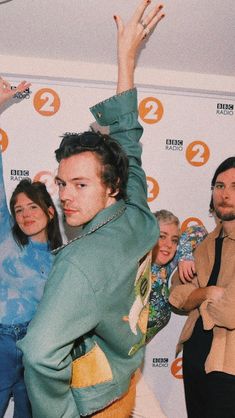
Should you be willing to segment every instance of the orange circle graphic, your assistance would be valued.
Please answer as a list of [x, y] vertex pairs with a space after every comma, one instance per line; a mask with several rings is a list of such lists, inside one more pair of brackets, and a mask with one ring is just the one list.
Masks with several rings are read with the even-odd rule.
[[4, 130], [0, 128], [0, 147], [2, 152], [4, 152], [6, 149], [8, 145], [8, 138], [7, 134]]
[[195, 217], [190, 217], [186, 219], [182, 222], [181, 228], [181, 232], [183, 232], [189, 227], [196, 224], [197, 225], [204, 226], [202, 221], [199, 218]]
[[174, 360], [171, 366], [171, 372], [174, 377], [178, 379], [183, 379], [182, 366], [182, 359], [181, 357]]
[[39, 171], [35, 176], [33, 180], [34, 182], [39, 181], [45, 184], [48, 192], [49, 192], [51, 196], [56, 195], [58, 189], [56, 184], [55, 183], [55, 177], [53, 173], [49, 171]]
[[189, 163], [190, 164], [194, 166], [201, 166], [205, 164], [206, 164], [209, 159], [210, 155], [210, 151], [209, 148], [205, 142], [201, 141], [195, 141], [191, 143], [187, 146], [186, 153], [186, 158]]
[[158, 182], [153, 177], [149, 177], [149, 176], [145, 179], [147, 179], [148, 191], [148, 196], [147, 200], [148, 202], [152, 202], [158, 196], [160, 188]]
[[35, 109], [40, 115], [45, 116], [52, 116], [56, 113], [57, 113], [60, 107], [60, 99], [58, 95], [53, 89], [48, 88], [44, 88], [39, 90], [38, 90], [34, 97], [33, 104]]
[[164, 111], [163, 106], [160, 100], [154, 97], [147, 97], [140, 102], [139, 107], [139, 115], [142, 120], [146, 123], [149, 124], [153, 124], [158, 122], [161, 120]]

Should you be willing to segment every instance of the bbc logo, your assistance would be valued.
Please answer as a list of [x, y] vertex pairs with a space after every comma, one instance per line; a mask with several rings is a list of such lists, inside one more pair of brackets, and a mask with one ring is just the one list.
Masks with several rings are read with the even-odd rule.
[[29, 176], [29, 170], [18, 170], [12, 169], [11, 171], [11, 175], [14, 176], [27, 176], [25, 177]]

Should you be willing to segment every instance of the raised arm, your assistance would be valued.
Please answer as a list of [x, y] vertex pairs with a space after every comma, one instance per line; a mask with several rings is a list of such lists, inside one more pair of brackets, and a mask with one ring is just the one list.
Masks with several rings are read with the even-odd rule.
[[[6, 195], [5, 191], [3, 173], [3, 166], [2, 155], [1, 142], [0, 145], [0, 222], [1, 236], [5, 235], [10, 233], [9, 212], [6, 199]], [[10, 85], [7, 81], [0, 77], [0, 111], [2, 105], [6, 103], [13, 97], [15, 93], [23, 91], [28, 88], [30, 84], [23, 81], [18, 85], [16, 89], [12, 90]]]
[[[135, 63], [140, 46], [145, 42], [147, 34], [149, 37], [150, 32], [163, 17], [162, 9], [162, 5], [155, 6], [148, 14], [144, 15], [146, 9], [150, 2], [146, 0], [142, 1], [129, 21], [124, 25], [122, 20], [119, 16], [115, 16], [118, 32], [118, 72], [117, 95], [109, 99], [94, 106], [91, 110], [99, 125], [97, 129], [107, 133], [119, 142], [129, 158], [129, 178], [127, 190], [129, 204], [136, 206], [144, 210], [148, 209], [146, 197], [147, 195], [147, 187], [145, 174], [141, 167], [141, 157], [142, 149], [139, 143], [143, 130], [138, 121], [137, 100], [137, 94], [136, 89], [133, 89]], [[106, 127], [106, 131], [102, 128]], [[155, 242], [157, 237], [155, 234]]]
[[189, 227], [181, 234], [177, 251], [176, 256], [178, 267], [179, 272], [179, 276], [183, 284], [191, 281], [196, 273], [193, 253], [195, 249], [204, 239], [208, 233], [205, 227], [200, 225], [193, 225]]
[[1, 150], [0, 153], [0, 225], [1, 235], [3, 239], [3, 235], [6, 236], [6, 234], [10, 233], [10, 224], [9, 220], [10, 214], [8, 208], [6, 199], [6, 195], [4, 183], [3, 172], [2, 152]]

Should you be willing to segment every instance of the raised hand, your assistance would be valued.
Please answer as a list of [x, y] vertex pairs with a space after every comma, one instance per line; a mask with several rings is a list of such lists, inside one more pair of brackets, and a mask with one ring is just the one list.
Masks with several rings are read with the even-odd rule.
[[17, 89], [11, 89], [9, 82], [0, 77], [0, 106], [5, 103], [12, 98], [16, 93], [25, 91], [26, 89], [30, 87], [31, 84], [26, 82], [27, 81], [23, 81], [15, 88]]
[[119, 93], [129, 88], [133, 88], [133, 80], [134, 68], [138, 50], [154, 30], [156, 26], [165, 15], [162, 11], [163, 5], [161, 4], [154, 6], [148, 14], [145, 14], [146, 9], [150, 4], [152, 0], [142, 0], [129, 21], [125, 25], [120, 16], [116, 15], [114, 18], [116, 22], [118, 34], [118, 57], [119, 75], [117, 92]]

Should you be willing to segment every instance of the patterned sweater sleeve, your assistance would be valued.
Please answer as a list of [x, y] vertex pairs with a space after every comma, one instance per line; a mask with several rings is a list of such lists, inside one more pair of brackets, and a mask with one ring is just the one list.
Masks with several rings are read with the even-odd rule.
[[1, 237], [4, 238], [9, 232], [10, 234], [10, 224], [9, 219], [10, 221], [10, 215], [7, 204], [5, 188], [4, 185], [3, 170], [2, 151], [0, 151], [0, 223]]
[[200, 242], [202, 242], [207, 235], [207, 231], [204, 226], [198, 225], [194, 225], [189, 227], [181, 234], [177, 251], [174, 260], [174, 262], [175, 260], [177, 265], [178, 261], [189, 260], [194, 260], [193, 253], [198, 244], [199, 246]]

